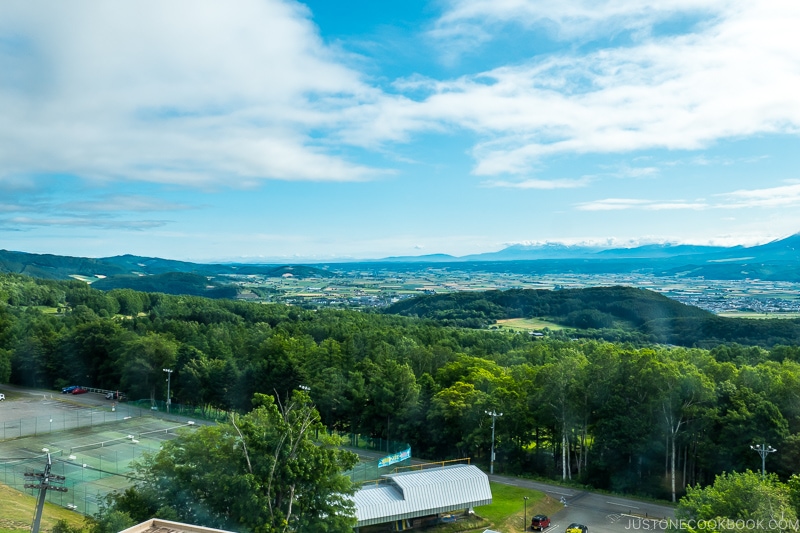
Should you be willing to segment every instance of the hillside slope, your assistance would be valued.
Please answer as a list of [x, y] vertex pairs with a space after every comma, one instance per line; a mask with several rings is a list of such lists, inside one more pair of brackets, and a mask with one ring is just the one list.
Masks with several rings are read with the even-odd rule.
[[794, 345], [800, 342], [800, 319], [749, 320], [719, 317], [707, 311], [672, 300], [658, 293], [642, 289], [618, 286], [560, 290], [555, 291], [522, 289], [420, 296], [398, 302], [387, 308], [385, 313], [431, 319], [445, 325], [475, 328], [485, 327], [500, 319], [541, 317], [574, 329], [569, 335], [576, 336], [691, 346], [708, 347], [723, 343], [769, 346], [780, 344]]

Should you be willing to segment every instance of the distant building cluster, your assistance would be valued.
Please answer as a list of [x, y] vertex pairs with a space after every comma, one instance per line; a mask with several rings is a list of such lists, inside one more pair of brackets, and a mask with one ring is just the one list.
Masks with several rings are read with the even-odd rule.
[[756, 280], [713, 280], [675, 276], [659, 276], [639, 274], [538, 274], [484, 272], [461, 270], [456, 265], [440, 266], [419, 265], [415, 270], [408, 267], [393, 269], [382, 265], [372, 270], [348, 270], [343, 266], [335, 272], [335, 277], [326, 278], [285, 275], [274, 277], [254, 275], [228, 277], [240, 288], [239, 298], [252, 301], [277, 302], [300, 306], [348, 308], [380, 308], [414, 296], [469, 291], [524, 289], [560, 290], [598, 286], [630, 286], [652, 290], [685, 304], [695, 306], [717, 314], [734, 313], [767, 314], [800, 313], [800, 283]]

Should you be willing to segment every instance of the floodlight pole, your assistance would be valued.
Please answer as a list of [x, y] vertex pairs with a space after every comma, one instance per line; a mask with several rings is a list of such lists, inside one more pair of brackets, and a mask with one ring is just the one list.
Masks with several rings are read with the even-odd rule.
[[493, 474], [493, 468], [495, 457], [494, 445], [495, 441], [495, 421], [496, 417], [501, 417], [504, 413], [498, 413], [493, 410], [491, 411], [485, 411], [487, 415], [492, 416], [492, 434], [491, 447], [490, 470], [490, 474]]
[[523, 530], [527, 530], [528, 526], [527, 519], [527, 502], [529, 498], [528, 496], [523, 496], [524, 502], [524, 517]]
[[764, 443], [758, 445], [751, 445], [751, 449], [757, 452], [761, 456], [762, 460], [762, 481], [765, 477], [765, 462], [766, 456], [770, 453], [776, 452], [778, 450], [770, 446], [768, 446]]
[[167, 397], [166, 406], [167, 413], [171, 412], [170, 411], [170, 406], [171, 402], [170, 395], [170, 390], [171, 374], [173, 370], [168, 368], [164, 368], [163, 371], [167, 373], [168, 377], [167, 381], [168, 383]]

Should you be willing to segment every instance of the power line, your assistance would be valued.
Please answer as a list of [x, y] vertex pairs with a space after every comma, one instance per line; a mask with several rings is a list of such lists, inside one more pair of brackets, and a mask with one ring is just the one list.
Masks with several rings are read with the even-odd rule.
[[23, 487], [33, 489], [38, 489], [39, 493], [36, 511], [31, 529], [31, 533], [39, 533], [40, 524], [47, 491], [52, 490], [60, 492], [67, 492], [68, 488], [61, 486], [67, 478], [59, 475], [52, 475], [50, 471], [52, 464], [51, 458], [48, 448], [42, 450], [47, 453], [47, 461], [43, 473], [24, 473], [25, 477], [37, 479], [40, 481], [36, 484], [32, 483], [26, 483]]

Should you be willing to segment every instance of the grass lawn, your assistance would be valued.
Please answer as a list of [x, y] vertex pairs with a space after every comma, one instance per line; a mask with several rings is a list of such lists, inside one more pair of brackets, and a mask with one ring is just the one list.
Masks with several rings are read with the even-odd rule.
[[542, 330], [546, 327], [554, 331], [564, 329], [564, 326], [539, 318], [531, 318], [527, 319], [523, 318], [516, 318], [512, 319], [505, 319], [497, 320], [496, 323], [499, 326], [503, 326], [503, 329], [510, 329], [520, 331]]
[[[0, 485], [0, 533], [18, 533], [22, 531], [30, 531], [35, 511], [36, 499], [32, 496], [15, 490], [5, 485]], [[65, 519], [73, 526], [81, 526], [84, 521], [83, 516], [67, 509], [45, 502], [40, 531], [49, 531], [59, 519]]]
[[474, 508], [476, 514], [489, 520], [492, 529], [512, 533], [526, 531], [523, 526], [525, 511], [524, 497], [528, 495], [527, 508], [527, 518], [528, 522], [534, 514], [552, 515], [563, 507], [559, 501], [541, 492], [514, 486], [490, 482], [493, 498], [493, 504]]

